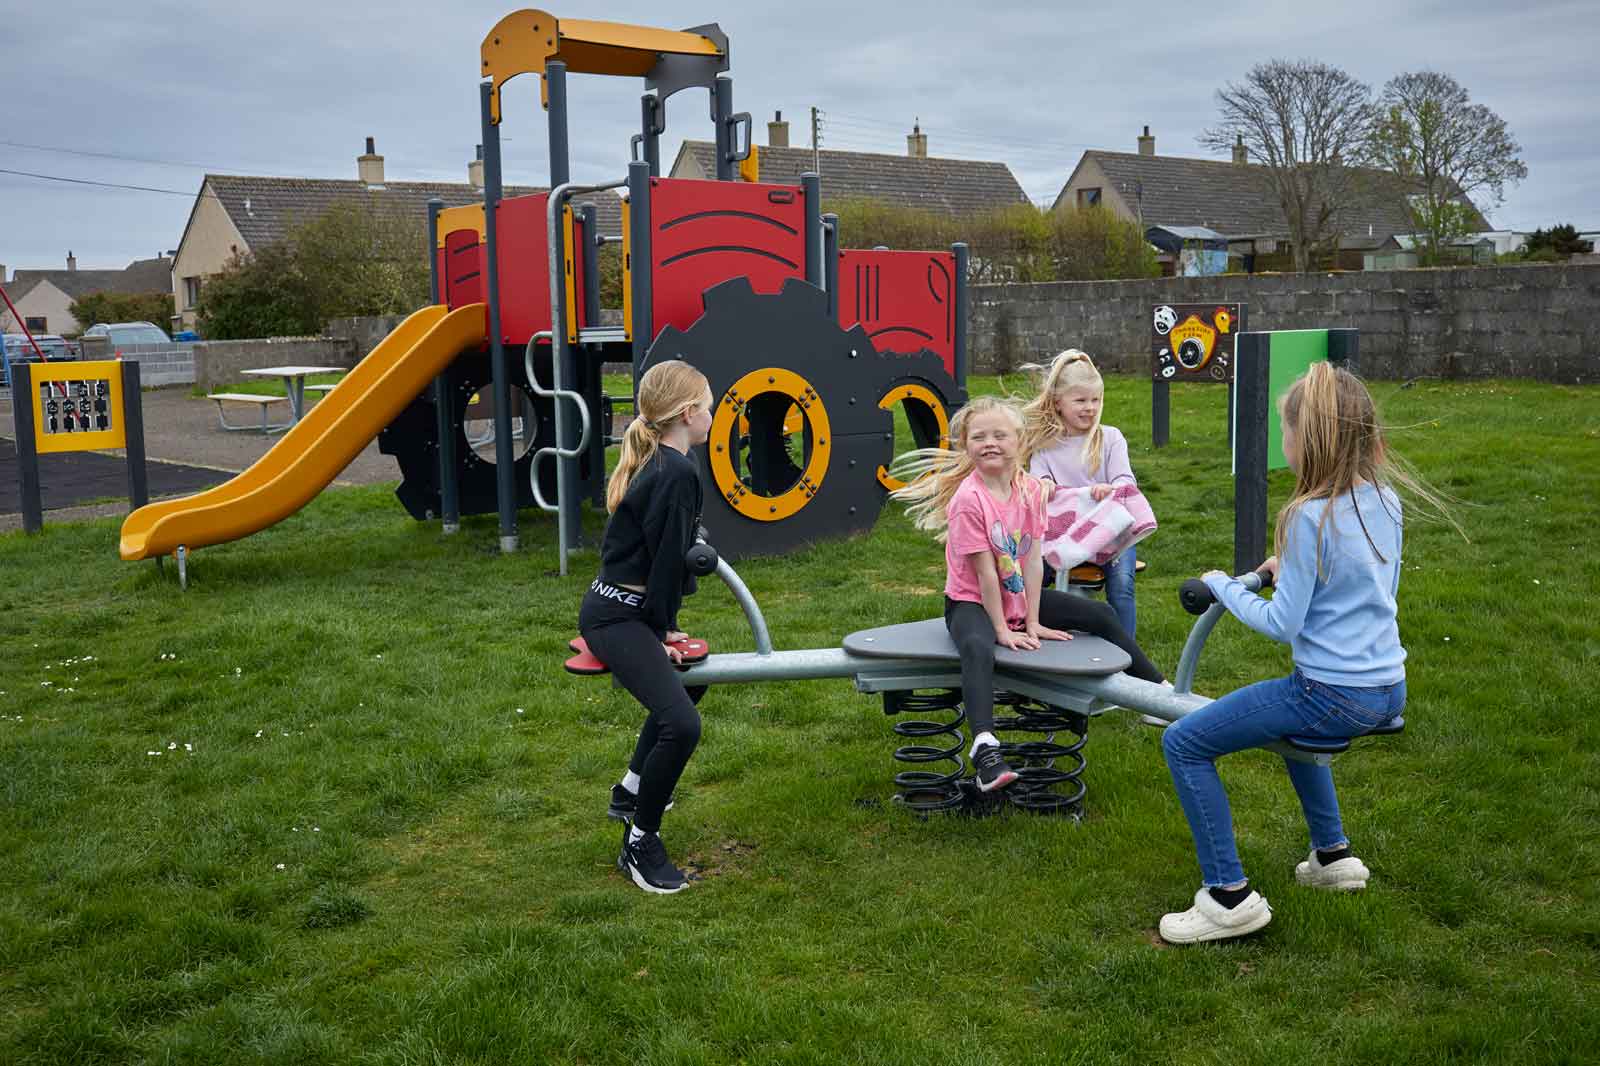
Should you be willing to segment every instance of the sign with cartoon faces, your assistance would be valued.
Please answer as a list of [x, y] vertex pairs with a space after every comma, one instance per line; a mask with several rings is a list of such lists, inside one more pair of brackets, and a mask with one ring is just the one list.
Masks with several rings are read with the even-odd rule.
[[1152, 317], [1152, 375], [1156, 381], [1202, 381], [1226, 383], [1233, 381], [1234, 371], [1235, 339], [1243, 324], [1242, 306], [1238, 304], [1164, 304], [1154, 307]]

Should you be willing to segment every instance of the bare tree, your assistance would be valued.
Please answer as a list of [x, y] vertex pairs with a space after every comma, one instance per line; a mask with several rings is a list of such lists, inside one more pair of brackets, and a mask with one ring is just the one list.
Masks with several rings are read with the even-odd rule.
[[1281, 206], [1296, 270], [1308, 271], [1318, 255], [1337, 246], [1342, 214], [1357, 194], [1362, 176], [1356, 165], [1363, 160], [1373, 116], [1370, 87], [1341, 70], [1318, 62], [1275, 60], [1252, 67], [1242, 83], [1231, 83], [1216, 92], [1222, 121], [1199, 136], [1200, 144], [1222, 153], [1242, 142], [1250, 158], [1261, 166], [1262, 178]]
[[1447, 74], [1426, 71], [1401, 74], [1387, 83], [1381, 97], [1369, 148], [1374, 161], [1404, 178], [1414, 191], [1408, 201], [1415, 233], [1424, 237], [1426, 261], [1438, 263], [1442, 247], [1452, 238], [1472, 231], [1479, 219], [1470, 197], [1481, 191], [1496, 205], [1502, 203], [1506, 183], [1525, 179], [1528, 170], [1518, 156], [1520, 148], [1499, 116], [1482, 104], [1470, 104], [1468, 91]]

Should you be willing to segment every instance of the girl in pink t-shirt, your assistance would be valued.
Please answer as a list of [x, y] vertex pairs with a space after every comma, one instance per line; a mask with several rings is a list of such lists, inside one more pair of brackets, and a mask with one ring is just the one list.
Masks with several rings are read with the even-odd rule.
[[1118, 622], [1115, 612], [1102, 602], [1042, 588], [1043, 486], [1019, 467], [1022, 415], [1012, 403], [993, 397], [978, 397], [953, 418], [949, 434], [953, 450], [923, 449], [907, 467], [907, 473], [925, 473], [893, 495], [912, 504], [908, 511], [919, 528], [935, 531], [946, 544], [945, 620], [960, 655], [965, 712], [974, 734], [970, 755], [981, 792], [1003, 788], [1015, 781], [1018, 774], [1005, 762], [993, 730], [994, 650], [996, 644], [1017, 650], [1037, 650], [1042, 639], [1071, 640], [1070, 628], [1105, 638], [1128, 652], [1133, 661], [1129, 674], [1158, 684], [1165, 678]]

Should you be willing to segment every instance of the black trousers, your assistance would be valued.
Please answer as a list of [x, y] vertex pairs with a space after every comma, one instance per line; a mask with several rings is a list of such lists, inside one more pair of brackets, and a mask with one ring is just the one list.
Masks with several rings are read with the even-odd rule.
[[[968, 601], [954, 601], [947, 597], [945, 603], [945, 621], [960, 654], [963, 698], [966, 716], [974, 735], [993, 730], [994, 663], [996, 643], [993, 625], [981, 604]], [[1104, 602], [1045, 588], [1041, 592], [1040, 623], [1049, 628], [1081, 631], [1104, 639], [1127, 652], [1133, 661], [1127, 673], [1143, 680], [1160, 683], [1166, 678], [1121, 626], [1113, 609]]]
[[628, 768], [641, 778], [634, 825], [651, 833], [659, 830], [662, 813], [701, 736], [701, 719], [677, 671], [662, 646], [661, 637], [640, 619], [638, 608], [602, 594], [592, 586], [580, 606], [579, 631], [593, 653], [610, 668], [616, 680], [643, 705], [647, 715]]

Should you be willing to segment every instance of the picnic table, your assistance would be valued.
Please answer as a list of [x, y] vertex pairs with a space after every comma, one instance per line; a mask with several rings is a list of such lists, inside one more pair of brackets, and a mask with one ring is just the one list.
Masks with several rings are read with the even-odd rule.
[[309, 375], [333, 373], [344, 374], [347, 368], [339, 367], [295, 366], [276, 366], [263, 368], [244, 370], [240, 373], [253, 376], [270, 377], [276, 376], [283, 379], [291, 409], [293, 422], [298, 422], [304, 415], [305, 378]]

